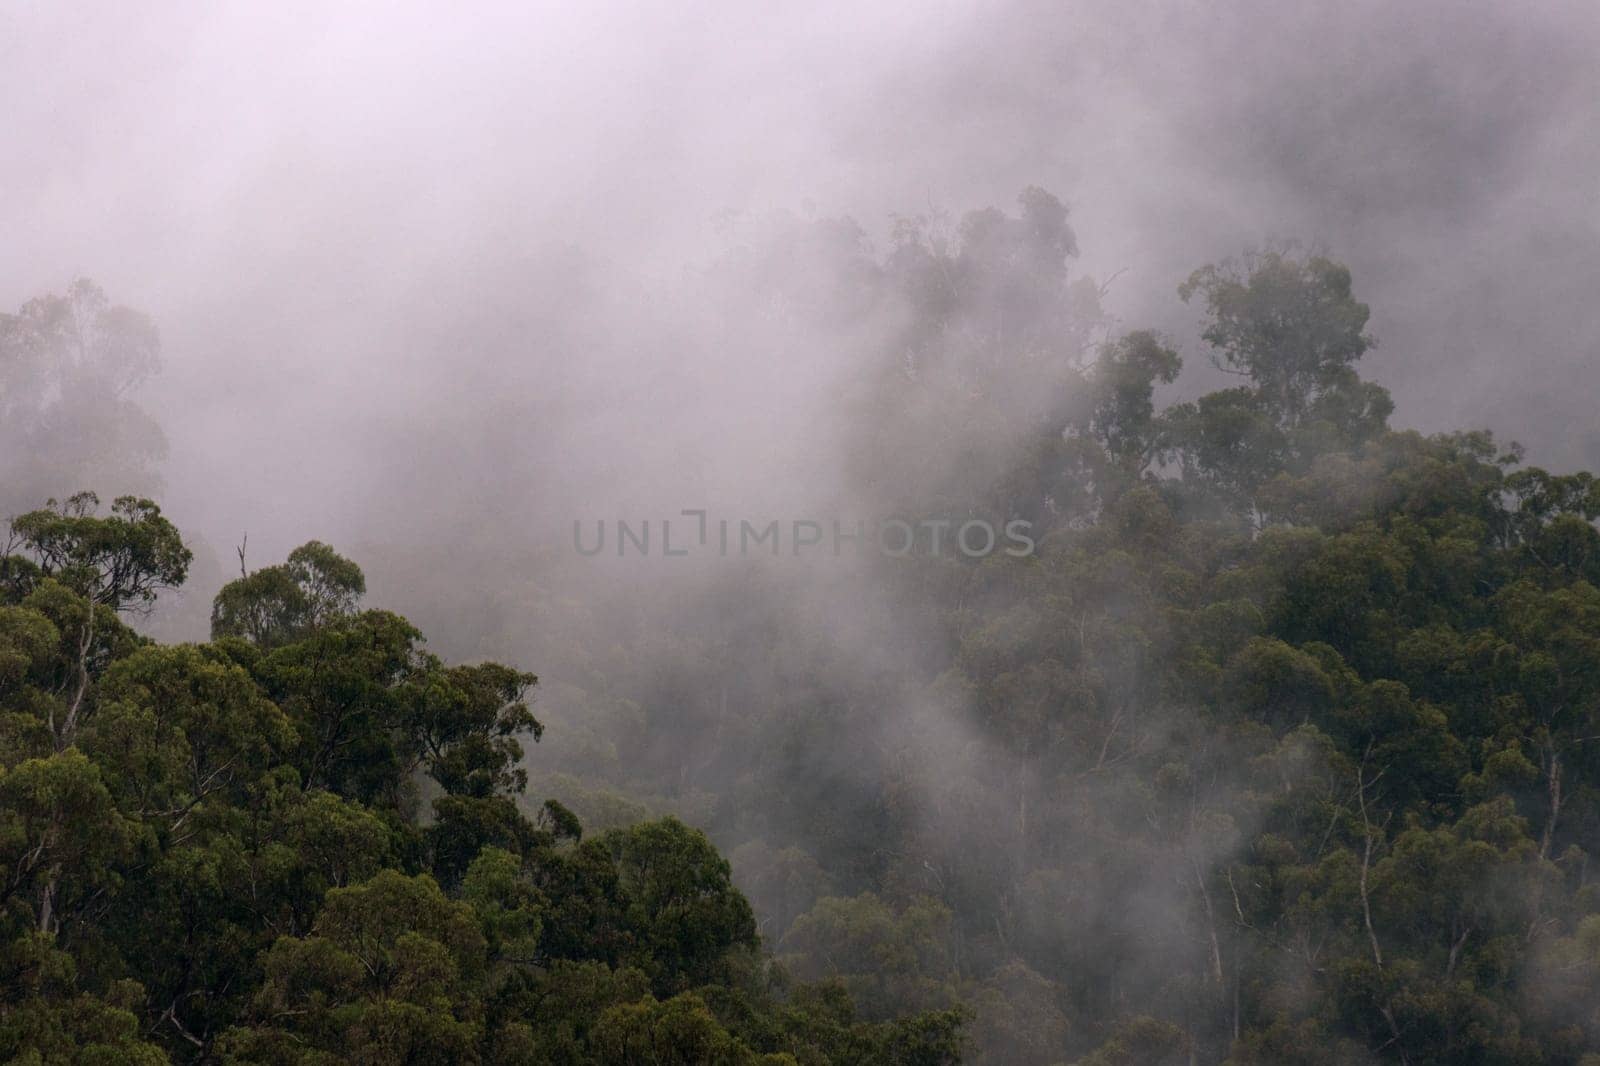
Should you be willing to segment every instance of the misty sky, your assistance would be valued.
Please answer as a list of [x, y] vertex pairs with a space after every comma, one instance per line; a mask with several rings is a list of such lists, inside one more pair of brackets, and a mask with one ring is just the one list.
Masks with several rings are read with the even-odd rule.
[[665, 279], [715, 253], [724, 212], [852, 214], [881, 242], [892, 214], [1012, 206], [1020, 188], [1038, 183], [1070, 202], [1086, 272], [1116, 279], [1107, 302], [1126, 323], [1171, 330], [1192, 365], [1203, 361], [1174, 288], [1190, 269], [1266, 240], [1298, 237], [1350, 262], [1379, 340], [1366, 371], [1396, 391], [1397, 423], [1431, 430], [1485, 424], [1555, 467], [1600, 464], [1600, 425], [1581, 373], [1600, 361], [1600, 9], [1589, 3], [1010, 3], [483, 5], [468, 18], [424, 5], [161, 5], [23, 3], [0, 6], [0, 235], [0, 307], [88, 276], [161, 324], [167, 368], [144, 399], [170, 435], [168, 510], [224, 543], [247, 521], [270, 546], [341, 534], [356, 518], [334, 505], [379, 462], [406, 463], [392, 448], [397, 421], [435, 418], [439, 377], [405, 336], [428, 301], [519, 300], [517, 263], [574, 247], [620, 279]]

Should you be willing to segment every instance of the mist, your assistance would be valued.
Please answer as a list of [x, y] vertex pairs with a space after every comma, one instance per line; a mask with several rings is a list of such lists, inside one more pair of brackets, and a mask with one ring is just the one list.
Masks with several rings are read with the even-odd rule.
[[[714, 5], [507, 9], [445, 23], [423, 7], [343, 11], [287, 4], [269, 15], [177, 4], [160, 15], [29, 5], [5, 15], [3, 90], [10, 134], [3, 175], [8, 250], [0, 281], [7, 306], [85, 275], [161, 324], [167, 370], [145, 400], [171, 437], [168, 508], [225, 545], [248, 526], [266, 553], [292, 545], [314, 514], [330, 539], [358, 534], [362, 509], [338, 505], [388, 471], [370, 445], [459, 363], [580, 368], [596, 358], [591, 337], [552, 338], [579, 316], [564, 298], [563, 248], [587, 262], [592, 285], [624, 305], [639, 286], [664, 287], [720, 250], [719, 218], [781, 211], [852, 216], [881, 243], [891, 216], [1008, 205], [1025, 185], [1046, 186], [1070, 204], [1085, 273], [1113, 282], [1107, 304], [1127, 322], [1171, 327], [1172, 290], [1193, 267], [1273, 238], [1300, 238], [1341, 256], [1381, 300], [1369, 373], [1394, 390], [1404, 418], [1423, 428], [1482, 423], [1565, 465], [1595, 454], [1592, 434], [1580, 394], [1560, 383], [1594, 356], [1600, 324], [1582, 296], [1600, 261], [1593, 201], [1600, 164], [1589, 127], [1597, 21], [1584, 6], [1343, 5], [1314, 14], [1236, 6], [937, 5], [756, 15]], [[454, 343], [450, 333], [510, 303], [526, 314], [526, 336]], [[605, 373], [646, 375], [658, 356], [646, 342]], [[513, 469], [551, 459], [516, 455]]]
[[[1023, 436], [1065, 386], [1048, 361], [994, 372], [985, 416], [952, 418], [958, 378], [895, 407], [883, 382], [940, 373], [910, 356], [917, 309], [888, 282], [908, 231], [934, 249], [960, 246], [968, 213], [996, 207], [1014, 227], [1038, 226], [1029, 189], [1063, 202], [1061, 301], [1009, 321], [999, 294], [994, 329], [1049, 332], [1052, 355], [1081, 360], [1130, 329], [1155, 329], [1185, 360], [1163, 404], [1226, 385], [1199, 337], [1201, 309], [1176, 295], [1196, 267], [1289, 242], [1346, 263], [1373, 313], [1362, 375], [1392, 391], [1397, 429], [1487, 428], [1554, 470], [1600, 465], [1600, 427], [1584, 377], [1600, 365], [1599, 15], [1589, 3], [1333, 5], [1046, 3], [820, 4], [778, 11], [737, 4], [504, 5], [451, 16], [429, 5], [163, 6], [21, 4], [1, 12], [0, 308], [89, 279], [160, 326], [162, 368], [134, 393], [168, 441], [152, 492], [198, 553], [188, 586], [148, 623], [164, 637], [204, 640], [212, 595], [238, 570], [274, 563], [312, 537], [332, 543], [366, 568], [371, 601], [411, 617], [448, 658], [505, 660], [541, 674], [536, 710], [548, 729], [526, 760], [534, 785], [600, 827], [669, 811], [702, 825], [728, 853], [774, 951], [803, 952], [804, 912], [832, 897], [937, 898], [957, 913], [984, 890], [961, 882], [956, 853], [1027, 873], [994, 944], [948, 933], [952, 969], [1004, 964], [1018, 935], [1048, 945], [1068, 900], [1124, 955], [1104, 994], [1161, 983], [1167, 959], [1192, 949], [1184, 908], [1205, 864], [1234, 853], [1259, 824], [1173, 827], [1170, 848], [1196, 875], [1145, 877], [1131, 900], [1095, 864], [1121, 861], [1116, 826], [1141, 808], [1123, 781], [1085, 780], [1071, 802], [1102, 815], [1056, 826], [1067, 861], [1036, 869], [1029, 816], [1049, 782], [1030, 751], [986, 730], [983, 700], [951, 678], [969, 618], [1025, 601], [1017, 577], [950, 608], [960, 562], [916, 570], [879, 551], [792, 551], [793, 525], [939, 516], [961, 488], [990, 487], [1027, 458]], [[1146, 691], [1146, 648], [1100, 662], [1100, 684], [1144, 706], [1131, 746], [1203, 749], [1215, 773], [1193, 793], [1236, 798], [1252, 748]], [[697, 513], [782, 530], [778, 553], [663, 553], [665, 534], [692, 536]], [[893, 825], [910, 859], [896, 868], [846, 828], [857, 808]], [[1089, 598], [1118, 623], [1159, 614], [1137, 590], [1108, 583]], [[1050, 642], [1057, 619], [1043, 610], [1009, 634], [1020, 648]], [[618, 522], [653, 527], [655, 552], [620, 553]], [[1040, 1032], [1065, 1023], [1053, 1002], [1017, 1007]], [[816, 793], [761, 796], [764, 780], [814, 782]], [[1029, 1004], [1032, 974], [991, 980]], [[1335, 774], [1323, 754], [1299, 752], [1307, 777]], [[612, 537], [594, 557], [576, 547], [602, 523]], [[763, 738], [775, 720], [806, 757]], [[1074, 943], [1058, 951], [1089, 967], [1096, 952]], [[142, 485], [91, 484], [105, 498]]]

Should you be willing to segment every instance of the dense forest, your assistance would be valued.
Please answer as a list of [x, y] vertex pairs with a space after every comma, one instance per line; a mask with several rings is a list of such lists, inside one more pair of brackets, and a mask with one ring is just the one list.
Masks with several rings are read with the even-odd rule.
[[[164, 442], [128, 392], [155, 369], [155, 326], [85, 283], [0, 319], [1, 499], [13, 515], [0, 557], [0, 1050], [23, 1062], [863, 1063], [1595, 1066], [1600, 1048], [1600, 712], [1600, 481], [1546, 471], [1480, 430], [1428, 435], [1393, 428], [1390, 394], [1357, 371], [1373, 340], [1351, 271], [1318, 250], [1283, 244], [1197, 270], [1181, 288], [1207, 358], [1184, 374], [1181, 339], [1122, 326], [1101, 308], [1106, 286], [1070, 270], [1078, 242], [1059, 199], [1029, 188], [1013, 210], [899, 220], [881, 252], [850, 219], [788, 219], [732, 246], [699, 280], [709, 318], [728, 300], [760, 307], [764, 335], [827, 340], [849, 356], [827, 456], [831, 505], [927, 519], [928, 550], [848, 559], [743, 558], [651, 585], [620, 561], [585, 566], [545, 549], [509, 557], [504, 536], [378, 545], [356, 562], [318, 540], [210, 589], [209, 641], [156, 641], [144, 617], [184, 584], [195, 556], [151, 495]], [[1035, 551], [977, 557], [932, 548], [937, 522], [1030, 522]], [[402, 614], [366, 605], [369, 577], [437, 639], [437, 654]], [[86, 480], [136, 488], [103, 508]]]

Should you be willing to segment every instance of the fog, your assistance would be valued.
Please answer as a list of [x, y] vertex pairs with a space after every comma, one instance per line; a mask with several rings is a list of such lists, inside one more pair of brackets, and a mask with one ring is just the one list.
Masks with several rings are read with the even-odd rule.
[[[444, 361], [485, 359], [470, 344], [417, 351], [417, 319], [449, 294], [457, 324], [498, 301], [560, 308], [562, 276], [517, 276], [516, 267], [560, 247], [579, 248], [605, 279], [670, 280], [717, 250], [720, 215], [781, 210], [852, 216], [881, 241], [891, 215], [1009, 205], [1024, 185], [1045, 186], [1071, 204], [1085, 272], [1114, 281], [1107, 302], [1127, 323], [1178, 327], [1171, 290], [1194, 267], [1273, 237], [1316, 241], [1347, 261], [1374, 302], [1379, 345], [1367, 371], [1395, 390], [1402, 420], [1425, 428], [1486, 423], [1555, 464], [1574, 465], [1597, 449], [1587, 401], [1566, 376], [1595, 357], [1600, 322], [1586, 293], [1600, 264], [1594, 54], [1600, 23], [1587, 5], [1371, 5], [1298, 10], [1247, 5], [819, 5], [776, 15], [720, 5], [515, 6], [450, 20], [423, 6], [278, 5], [270, 14], [192, 4], [139, 14], [113, 6], [21, 5], [0, 16], [7, 143], [0, 164], [6, 246], [0, 289], [7, 307], [85, 275], [162, 326], [166, 371], [145, 401], [170, 435], [168, 509], [224, 543], [248, 526], [264, 552], [296, 543], [310, 519], [330, 539], [357, 533], [361, 511], [343, 506], [392, 455], [371, 452], [385, 423], [421, 410]], [[546, 359], [541, 327], [513, 342], [521, 359]], [[581, 341], [559, 361], [584, 361]]]
[[[882, 697], [828, 742], [846, 779], [903, 778], [910, 836], [965, 837], [1013, 800], [986, 794], [1014, 773], [949, 707], [909, 681], [922, 663], [923, 620], [899, 613], [895, 583], [849, 562], [778, 575], [729, 560], [585, 559], [572, 550], [573, 522], [660, 519], [707, 507], [713, 520], [872, 519], [926, 489], [911, 463], [858, 467], [872, 430], [863, 370], [902, 324], [892, 303], [823, 316], [772, 309], [771, 295], [853, 309], [838, 264], [887, 255], [897, 217], [949, 233], [969, 209], [1016, 211], [1020, 191], [1038, 185], [1066, 202], [1078, 252], [1070, 271], [1099, 293], [1106, 317], [1080, 323], [1087, 341], [1130, 327], [1162, 329], [1187, 359], [1175, 396], [1213, 383], [1179, 284], [1201, 264], [1294, 239], [1349, 263], [1379, 342], [1362, 371], [1394, 391], [1397, 424], [1429, 431], [1484, 425], [1557, 469], [1600, 464], [1600, 421], [1574, 375], [1600, 363], [1599, 13], [1588, 3], [1361, 3], [1331, 5], [1058, 3], [503, 5], [466, 14], [423, 5], [162, 6], [20, 4], [1, 11], [0, 308], [88, 277], [160, 325], [164, 368], [138, 395], [169, 438], [159, 500], [199, 546], [193, 611], [175, 624], [193, 637], [245, 534], [252, 566], [317, 536], [368, 566], [374, 601], [406, 610], [453, 657], [499, 656], [546, 675], [539, 711], [552, 725], [533, 761], [552, 789], [568, 770], [626, 781], [605, 751], [644, 714], [683, 714], [684, 746], [656, 750], [656, 779], [681, 762], [680, 791], [631, 798], [704, 817], [730, 850], [756, 838], [750, 815], [714, 814], [711, 793], [762, 768], [720, 765], [704, 697], [757, 701], [770, 679]], [[805, 639], [766, 659], [750, 649], [771, 634], [831, 635], [830, 679], [809, 677]], [[942, 456], [936, 412], [880, 438]], [[656, 704], [610, 685], [596, 673], [622, 659], [655, 685]], [[796, 224], [847, 218], [837, 242], [791, 243]], [[806, 838], [806, 809], [786, 806], [764, 821]], [[1154, 882], [1130, 921], [1176, 906]], [[841, 852], [833, 882], [851, 886], [858, 857]], [[929, 842], [927, 885], [939, 889], [938, 845]], [[666, 618], [694, 653], [650, 630]]]

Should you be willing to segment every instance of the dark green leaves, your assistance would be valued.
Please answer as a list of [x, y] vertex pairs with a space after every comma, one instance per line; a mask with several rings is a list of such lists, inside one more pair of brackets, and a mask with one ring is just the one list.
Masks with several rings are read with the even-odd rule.
[[292, 551], [284, 564], [260, 569], [228, 584], [215, 597], [212, 615], [212, 638], [242, 637], [266, 649], [309, 636], [317, 628], [350, 616], [365, 591], [365, 578], [358, 566], [321, 542], [312, 541]]
[[97, 517], [98, 497], [86, 492], [13, 519], [11, 526], [14, 543], [27, 553], [42, 576], [55, 578], [78, 593], [117, 611], [150, 607], [158, 592], [181, 585], [193, 557], [174, 526], [162, 516], [159, 507], [149, 500], [122, 496], [113, 503], [110, 516]]

